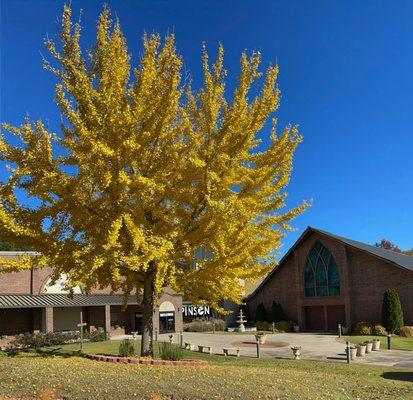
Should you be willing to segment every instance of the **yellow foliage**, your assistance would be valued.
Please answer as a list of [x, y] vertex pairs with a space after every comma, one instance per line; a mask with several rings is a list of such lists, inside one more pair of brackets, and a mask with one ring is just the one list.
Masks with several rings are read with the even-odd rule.
[[[294, 152], [301, 139], [296, 126], [288, 126], [277, 136], [275, 118], [267, 148], [261, 148], [257, 135], [278, 108], [280, 95], [277, 85], [278, 67], [269, 67], [264, 74], [260, 72], [260, 53], [241, 54], [241, 69], [231, 101], [226, 100], [225, 86], [224, 51], [220, 45], [216, 61], [211, 65], [206, 49], [202, 51], [204, 82], [200, 90], [194, 91], [182, 81], [182, 60], [176, 50], [174, 36], [168, 35], [163, 42], [157, 33], [143, 37], [143, 51], [138, 67], [131, 72], [131, 58], [119, 25], [112, 23], [108, 8], [99, 17], [95, 47], [86, 55], [80, 50], [80, 25], [71, 23], [71, 9], [66, 6], [63, 14], [60, 46], [48, 39], [46, 46], [53, 58], [44, 67], [57, 76], [56, 99], [63, 121], [60, 134], [50, 133], [41, 121], [31, 122], [27, 120], [18, 128], [3, 123], [3, 129], [18, 137], [23, 145], [15, 145], [4, 135], [0, 137], [0, 159], [13, 166], [8, 181], [0, 185], [0, 236], [8, 241], [30, 247], [41, 254], [30, 261], [24, 256], [19, 262], [2, 260], [3, 270], [31, 268], [34, 264], [54, 266], [55, 274], [67, 273], [70, 285], [83, 284], [87, 291], [99, 286], [110, 286], [115, 290], [121, 288], [127, 293], [141, 290], [146, 280], [150, 279], [156, 295], [165, 284], [184, 292], [188, 299], [196, 301], [201, 297], [216, 307], [220, 299], [240, 300], [244, 289], [239, 279], [253, 281], [264, 275], [274, 264], [274, 253], [289, 228], [289, 221], [308, 207], [305, 203], [293, 209], [284, 210], [287, 195], [284, 190], [290, 179]], [[201, 247], [210, 249], [214, 257], [199, 262], [196, 269], [190, 269], [195, 249]], [[15, 189], [21, 189], [39, 202], [37, 207], [27, 207], [16, 198]], [[261, 91], [251, 100], [251, 88], [261, 81]]]

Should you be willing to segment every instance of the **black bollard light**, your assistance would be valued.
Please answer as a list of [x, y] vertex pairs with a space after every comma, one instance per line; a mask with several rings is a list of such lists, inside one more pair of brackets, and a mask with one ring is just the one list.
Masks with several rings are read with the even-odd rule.
[[155, 340], [157, 343], [158, 339], [158, 330], [159, 329], [155, 328]]
[[391, 350], [391, 333], [388, 333], [387, 336], [387, 346], [388, 350]]
[[350, 364], [351, 362], [350, 346], [350, 342], [348, 341], [346, 341], [346, 350], [347, 364]]
[[183, 347], [183, 331], [180, 331], [180, 347]]

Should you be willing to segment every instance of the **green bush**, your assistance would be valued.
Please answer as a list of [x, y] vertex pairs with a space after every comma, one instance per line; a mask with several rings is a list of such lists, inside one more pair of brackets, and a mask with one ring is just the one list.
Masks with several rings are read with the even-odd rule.
[[413, 326], [403, 326], [400, 330], [399, 332], [401, 336], [408, 337], [413, 337]]
[[256, 323], [257, 330], [260, 331], [272, 331], [272, 323], [271, 323], [267, 321], [260, 321]]
[[403, 313], [398, 293], [395, 289], [389, 289], [383, 294], [382, 315], [382, 324], [388, 332], [393, 333], [397, 333], [401, 329], [404, 324], [403, 317]]
[[288, 318], [285, 313], [280, 303], [273, 301], [271, 311], [271, 321], [274, 322], [284, 321], [288, 320]]
[[359, 322], [355, 324], [352, 333], [355, 335], [372, 335], [372, 332], [371, 323], [367, 322]]
[[292, 321], [279, 321], [275, 323], [275, 327], [277, 331], [282, 332], [293, 332], [295, 323]]
[[260, 322], [267, 321], [269, 320], [267, 311], [263, 303], [259, 303], [256, 309], [255, 316], [255, 322]]
[[371, 324], [371, 334], [375, 336], [386, 336], [386, 334], [387, 334], [385, 329], [382, 325], [378, 323], [373, 323], [375, 324]]
[[129, 339], [123, 339], [119, 345], [119, 350], [118, 352], [120, 357], [131, 357], [135, 355], [136, 354], [135, 345], [133, 341]]
[[159, 343], [159, 350], [160, 358], [163, 360], [168, 360], [175, 361], [180, 360], [184, 358], [184, 352], [182, 348], [176, 345], [166, 342], [161, 342], [163, 343]]

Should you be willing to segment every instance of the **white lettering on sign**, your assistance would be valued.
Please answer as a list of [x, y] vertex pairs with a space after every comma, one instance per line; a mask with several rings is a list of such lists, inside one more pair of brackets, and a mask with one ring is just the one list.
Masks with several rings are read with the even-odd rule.
[[196, 306], [188, 304], [184, 304], [183, 307], [183, 312], [184, 316], [208, 316], [211, 314], [209, 306]]

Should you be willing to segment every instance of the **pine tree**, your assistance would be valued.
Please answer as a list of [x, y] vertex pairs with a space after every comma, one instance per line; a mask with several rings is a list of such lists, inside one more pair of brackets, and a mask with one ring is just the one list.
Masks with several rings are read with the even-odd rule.
[[388, 332], [393, 333], [397, 333], [404, 324], [403, 313], [398, 293], [395, 289], [389, 289], [383, 294], [382, 315], [382, 324]]
[[280, 303], [273, 301], [271, 311], [271, 321], [274, 322], [284, 321], [288, 320], [288, 318], [285, 313]]
[[[101, 13], [97, 26], [96, 43], [88, 52], [81, 51], [81, 27], [71, 23], [71, 7], [64, 6], [60, 44], [48, 39], [45, 44], [53, 59], [44, 66], [57, 77], [56, 101], [61, 113], [61, 132], [50, 132], [42, 121], [26, 121], [19, 127], [3, 124], [3, 128], [8, 134], [0, 137], [0, 159], [11, 167], [8, 181], [0, 184], [0, 234], [7, 242], [32, 248], [40, 255], [12, 260], [1, 260], [3, 272], [50, 265], [56, 278], [65, 272], [68, 286], [82, 285], [86, 294], [96, 287], [109, 287], [113, 289], [141, 296], [143, 320], [142, 355], [152, 355], [152, 316], [163, 287], [168, 286], [183, 293], [187, 299], [198, 304], [207, 303], [220, 310], [219, 301], [225, 299], [239, 303], [243, 295], [242, 281], [254, 281], [263, 276], [275, 265], [274, 252], [290, 229], [289, 222], [306, 208], [306, 203], [286, 211], [285, 204], [295, 150], [301, 139], [296, 126], [288, 126], [277, 135], [275, 117], [264, 147], [257, 135], [278, 108], [280, 94], [277, 84], [278, 66], [270, 66], [264, 74], [260, 71], [260, 53], [241, 54], [241, 70], [234, 93], [227, 97], [225, 87], [224, 50], [220, 45], [216, 61], [211, 65], [206, 49], [202, 51], [203, 82], [195, 92], [182, 78], [183, 60], [176, 51], [174, 36], [169, 34], [163, 42], [158, 34], [144, 35], [142, 55], [132, 72], [131, 59], [119, 23], [112, 24], [108, 8]], [[196, 248], [209, 248], [212, 256], [196, 263], [196, 268], [189, 268]], [[24, 191], [38, 202], [28, 207], [15, 196], [16, 191]], [[19, 139], [9, 141], [9, 132]]]
[[266, 309], [263, 303], [259, 303], [256, 309], [255, 316], [255, 322], [264, 322], [269, 321], [268, 314]]

